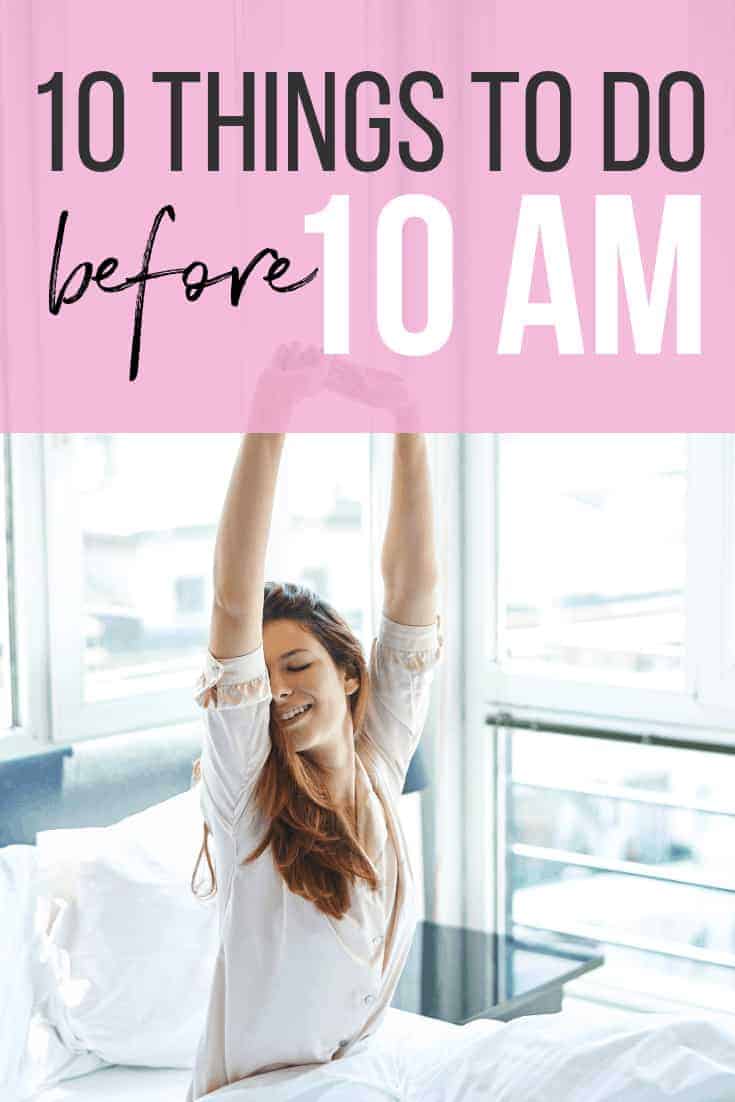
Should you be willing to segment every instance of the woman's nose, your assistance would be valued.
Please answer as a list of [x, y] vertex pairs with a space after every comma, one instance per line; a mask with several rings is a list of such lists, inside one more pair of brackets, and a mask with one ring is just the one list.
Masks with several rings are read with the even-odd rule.
[[272, 694], [275, 699], [281, 700], [287, 698], [293, 692], [287, 685], [276, 682], [271, 687]]

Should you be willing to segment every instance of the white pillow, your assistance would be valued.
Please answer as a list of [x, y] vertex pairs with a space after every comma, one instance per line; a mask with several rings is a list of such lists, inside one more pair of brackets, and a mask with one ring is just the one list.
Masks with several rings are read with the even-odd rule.
[[202, 822], [198, 787], [110, 827], [39, 832], [37, 840], [43, 889], [56, 895], [59, 908], [49, 935], [56, 960], [59, 997], [49, 1002], [49, 1020], [72, 1049], [91, 1052], [106, 1062], [157, 1067], [191, 1067], [205, 1019], [218, 942], [216, 900], [201, 902], [190, 891], [191, 874], [201, 841]]
[[37, 856], [34, 846], [14, 845], [0, 849], [0, 1081], [11, 1100], [18, 1097], [29, 1025], [36, 1001], [41, 969], [38, 940], [35, 929], [35, 917], [37, 898]]

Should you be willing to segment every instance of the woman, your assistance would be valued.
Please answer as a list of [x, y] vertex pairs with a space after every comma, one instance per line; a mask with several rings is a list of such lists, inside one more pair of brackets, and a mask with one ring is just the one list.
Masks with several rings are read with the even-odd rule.
[[425, 720], [433, 671], [442, 651], [436, 612], [437, 574], [430, 481], [425, 441], [421, 435], [399, 434], [395, 436], [390, 511], [382, 554], [385, 608], [368, 669], [359, 644], [343, 619], [313, 593], [295, 586], [264, 584], [264, 560], [284, 435], [248, 433], [241, 444], [220, 520], [215, 553], [215, 592], [207, 666], [196, 692], [207, 721], [200, 773], [205, 832], [202, 850], [218, 898], [221, 937], [205, 1027], [197, 1053], [188, 1102], [260, 1072], [340, 1058], [377, 1029], [391, 1001], [417, 925], [413, 879], [397, 809], [403, 782]]

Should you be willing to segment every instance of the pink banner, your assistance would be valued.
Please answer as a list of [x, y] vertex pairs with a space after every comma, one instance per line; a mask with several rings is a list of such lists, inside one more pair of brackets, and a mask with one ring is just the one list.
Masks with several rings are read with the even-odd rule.
[[104, 5], [86, 0], [2, 0], [0, 213], [2, 217], [2, 424], [5, 431], [427, 430], [432, 431], [722, 431], [735, 426], [728, 329], [734, 282], [732, 191], [735, 15], [726, 0], [601, 4], [371, 0], [363, 3], [173, 3]]

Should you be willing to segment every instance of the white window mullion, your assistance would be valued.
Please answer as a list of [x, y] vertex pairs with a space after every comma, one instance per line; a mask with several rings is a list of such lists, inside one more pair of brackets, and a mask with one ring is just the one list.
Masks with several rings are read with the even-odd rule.
[[0, 459], [0, 491], [2, 498], [0, 511], [3, 519], [3, 539], [0, 548], [0, 567], [2, 590], [0, 605], [2, 620], [0, 635], [2, 642], [2, 671], [3, 685], [0, 728], [4, 733], [18, 724], [18, 697], [17, 664], [15, 658], [14, 605], [14, 580], [12, 574], [13, 552], [13, 522], [12, 495], [9, 491], [10, 459], [7, 434], [0, 434], [0, 445], [2, 452]]
[[383, 585], [380, 564], [380, 552], [387, 522], [390, 498], [393, 438], [391, 433], [371, 433], [369, 438], [370, 490], [368, 537], [371, 550], [370, 563], [370, 580], [372, 633], [377, 630], [382, 607], [383, 593]]
[[51, 722], [54, 741], [63, 742], [80, 736], [82, 732], [83, 652], [83, 566], [79, 495], [76, 490], [73, 444], [69, 436], [62, 434], [45, 434], [43, 438], [43, 461], [45, 482], [47, 570], [51, 706]]
[[464, 716], [464, 773], [462, 823], [464, 835], [464, 857], [465, 924], [474, 929], [494, 930], [496, 921], [496, 811], [495, 740], [502, 737], [487, 726], [487, 668], [496, 664], [498, 651], [497, 436], [493, 434], [463, 434], [458, 474], [462, 511], [459, 518], [462, 550], [460, 565], [463, 635], [461, 692]]
[[463, 497], [463, 461], [462, 438], [456, 434], [436, 434], [432, 438], [436, 544], [439, 558], [441, 586], [439, 603], [445, 647], [443, 662], [438, 669], [435, 693], [436, 708], [433, 731], [432, 793], [433, 827], [436, 857], [430, 919], [440, 923], [459, 925], [464, 922], [468, 903], [466, 836], [468, 810], [465, 803], [466, 724], [464, 680], [465, 665], [463, 572], [466, 546], [463, 537], [462, 501]]
[[735, 651], [733, 643], [733, 558], [735, 551], [733, 524], [733, 442], [730, 434], [692, 434], [690, 438], [690, 475], [688, 602], [689, 643], [691, 655], [691, 674], [697, 702], [704, 719], [715, 713], [735, 716]]
[[688, 439], [687, 552], [685, 673], [688, 692], [692, 694], [697, 707], [702, 708], [719, 679], [722, 619], [717, 597], [721, 579], [721, 548], [722, 544], [721, 491], [722, 472], [719, 438], [711, 434], [690, 434]]
[[735, 434], [726, 434], [723, 438], [722, 453], [724, 466], [723, 493], [723, 587], [720, 596], [720, 602], [724, 618], [722, 638], [723, 642], [723, 668], [727, 683], [728, 697], [735, 708]]
[[41, 742], [50, 742], [52, 735], [50, 701], [51, 682], [50, 677], [47, 571], [46, 522], [44, 490], [44, 437], [40, 434], [16, 433], [9, 436], [12, 516], [13, 540], [11, 569], [14, 607], [15, 655], [18, 711], [14, 734]]

